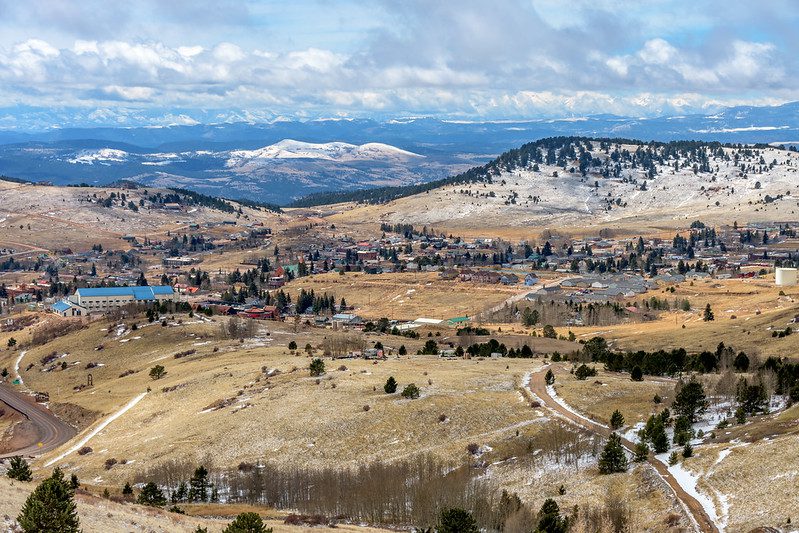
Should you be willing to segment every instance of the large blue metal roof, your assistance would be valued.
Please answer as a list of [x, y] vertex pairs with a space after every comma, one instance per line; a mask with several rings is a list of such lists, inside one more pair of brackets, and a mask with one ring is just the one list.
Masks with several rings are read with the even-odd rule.
[[75, 292], [82, 297], [102, 297], [125, 296], [132, 296], [137, 300], [154, 300], [156, 295], [170, 295], [174, 294], [173, 287], [168, 286], [144, 286], [122, 287], [110, 287], [80, 288]]

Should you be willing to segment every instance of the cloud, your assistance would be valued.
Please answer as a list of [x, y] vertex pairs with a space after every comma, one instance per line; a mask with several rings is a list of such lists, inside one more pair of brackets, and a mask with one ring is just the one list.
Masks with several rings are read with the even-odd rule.
[[799, 39], [792, 29], [799, 20], [799, 9], [793, 3], [777, 0], [764, 6], [729, 8], [725, 2], [654, 1], [643, 6], [631, 0], [577, 0], [566, 8], [556, 0], [502, 0], [490, 5], [478, 0], [463, 0], [456, 8], [447, 3], [416, 0], [364, 4], [351, 0], [331, 3], [309, 0], [289, 4], [248, 1], [179, 0], [168, 3], [144, 0], [109, 11], [97, 0], [86, 0], [67, 9], [58, 1], [36, 0], [23, 3], [0, 1], [0, 85], [0, 104], [86, 108], [83, 119], [111, 120], [107, 111], [120, 109], [113, 120], [157, 120], [143, 110], [179, 108], [189, 111], [171, 113], [173, 119], [207, 108], [228, 109], [224, 117], [316, 116], [429, 114], [450, 117], [499, 118], [547, 117], [599, 113], [638, 115], [699, 112], [734, 103], [781, 102], [799, 98]]

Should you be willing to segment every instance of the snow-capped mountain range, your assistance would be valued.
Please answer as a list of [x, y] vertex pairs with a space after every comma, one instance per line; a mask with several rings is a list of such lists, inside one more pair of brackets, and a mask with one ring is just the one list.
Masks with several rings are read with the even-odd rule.
[[294, 121], [280, 120], [264, 123], [201, 124], [164, 127], [119, 128], [105, 127], [51, 129], [37, 133], [0, 130], [0, 174], [18, 178], [62, 184], [78, 183], [105, 184], [123, 179], [141, 183], [192, 188], [206, 193], [284, 203], [311, 193], [423, 182], [446, 177], [487, 162], [504, 151], [547, 136], [585, 136], [667, 141], [681, 139], [743, 143], [799, 143], [799, 102], [773, 107], [733, 107], [713, 114], [640, 118], [609, 115], [486, 122], [424, 118], [395, 119], [382, 122], [366, 119]]

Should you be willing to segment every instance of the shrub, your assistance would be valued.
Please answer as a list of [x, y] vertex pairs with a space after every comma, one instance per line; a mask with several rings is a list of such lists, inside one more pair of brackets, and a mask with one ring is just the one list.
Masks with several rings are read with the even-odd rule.
[[238, 515], [233, 522], [224, 529], [222, 533], [272, 533], [272, 528], [266, 528], [261, 518], [257, 513], [251, 512], [245, 512]]
[[25, 459], [19, 456], [11, 457], [9, 468], [7, 472], [7, 476], [12, 479], [15, 479], [19, 481], [27, 482], [32, 480], [32, 474], [29, 466]]
[[584, 380], [588, 378], [588, 377], [592, 377], [597, 375], [597, 370], [593, 367], [589, 367], [585, 364], [581, 364], [575, 371], [575, 377], [580, 380]]
[[154, 380], [161, 379], [167, 373], [163, 365], [156, 365], [150, 369], [149, 373], [149, 377]]
[[401, 397], [408, 399], [414, 399], [419, 398], [421, 391], [413, 382], [405, 387], [401, 393]]
[[310, 376], [322, 376], [325, 372], [325, 365], [323, 360], [318, 358], [314, 358], [311, 362], [309, 366]]

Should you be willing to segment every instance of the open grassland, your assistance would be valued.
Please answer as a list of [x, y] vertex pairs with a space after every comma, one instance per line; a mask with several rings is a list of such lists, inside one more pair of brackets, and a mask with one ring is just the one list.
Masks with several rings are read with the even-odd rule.
[[301, 289], [312, 290], [319, 295], [326, 293], [335, 295], [337, 299], [345, 298], [348, 305], [355, 307], [355, 312], [368, 318], [386, 317], [411, 320], [421, 317], [440, 319], [447, 319], [466, 315], [473, 316], [486, 309], [500, 304], [510, 297], [530, 289], [524, 287], [504, 286], [440, 280], [437, 273], [420, 272], [392, 273], [373, 275], [349, 271], [344, 276], [336, 273], [320, 274], [296, 279], [283, 288], [295, 296]]
[[[97, 497], [79, 490], [75, 497], [81, 528], [87, 532], [122, 533], [137, 532], [160, 533], [194, 533], [198, 527], [208, 528], [211, 532], [222, 531], [233, 518], [228, 511], [256, 511], [264, 516], [266, 525], [276, 533], [298, 533], [314, 531], [318, 528], [285, 525], [281, 519], [275, 518], [276, 512], [267, 512], [262, 508], [252, 508], [241, 506], [227, 508], [209, 505], [204, 508], [191, 509], [198, 506], [188, 506], [189, 514], [185, 515], [168, 512], [160, 509], [127, 503], [120, 503]], [[3, 476], [0, 480], [0, 508], [7, 519], [0, 516], [0, 525], [6, 529], [10, 526], [10, 520], [17, 517], [26, 499], [35, 486], [33, 483], [23, 483], [12, 481]], [[353, 533], [370, 533], [386, 530], [338, 524], [335, 530]], [[191, 516], [197, 513], [206, 513], [211, 516], [224, 518], [206, 518], [199, 516]]]
[[[788, 519], [794, 523], [797, 519], [796, 488], [799, 477], [799, 438], [795, 429], [799, 415], [798, 407], [794, 407], [778, 416], [784, 423], [788, 417], [793, 421], [794, 431], [789, 435], [775, 435], [772, 431], [780, 428], [769, 420], [746, 425], [733, 429], [740, 433], [750, 433], [749, 440], [743, 441], [736, 439], [728, 442], [707, 445], [695, 448], [695, 456], [683, 461], [684, 467], [699, 477], [698, 488], [713, 500], [718, 509], [726, 509], [727, 531], [748, 531], [754, 528], [767, 526], [790, 529]], [[764, 432], [770, 435], [761, 436]]]
[[[613, 412], [618, 409], [624, 417], [626, 426], [632, 426], [639, 422], [645, 422], [648, 417], [668, 405], [674, 394], [674, 383], [667, 380], [646, 376], [645, 381], [635, 382], [630, 380], [629, 375], [607, 372], [602, 369], [602, 364], [596, 365], [597, 376], [580, 381], [562, 365], [553, 365], [556, 377], [555, 390], [567, 403], [579, 412], [607, 425]], [[663, 405], [656, 404], [652, 401], [655, 395], [660, 395]]]
[[[300, 347], [310, 341], [315, 347], [326, 330], [260, 332], [258, 339], [246, 341], [217, 340], [218, 324], [187, 320], [183, 323], [139, 325], [138, 329], [116, 328], [104, 320], [27, 352], [21, 370], [27, 387], [51, 393], [51, 405], [94, 422], [75, 441], [141, 394], [145, 397], [86, 443], [94, 451], [82, 456], [72, 453], [54, 463], [78, 472], [80, 477], [93, 482], [130, 480], [138, 470], [168, 459], [204, 459], [210, 456], [217, 466], [234, 466], [243, 461], [268, 461], [276, 464], [319, 466], [326, 465], [353, 466], [363, 461], [392, 460], [426, 452], [447, 460], [461, 461], [469, 442], [488, 443], [536, 420], [516, 389], [522, 377], [537, 364], [530, 360], [445, 360], [431, 356], [414, 356], [378, 362], [359, 360], [326, 360], [327, 373], [319, 378], [310, 377], [307, 369], [310, 359], [305, 353], [293, 355], [285, 348], [286, 339], [295, 337]], [[391, 374], [399, 383], [399, 390], [412, 381], [422, 389], [422, 397], [414, 401], [383, 393], [383, 384]], [[157, 381], [147, 375], [155, 364], [162, 364], [168, 373]], [[60, 457], [74, 442], [45, 456], [38, 465]], [[91, 372], [95, 386], [74, 392], [73, 387], [84, 383]], [[104, 465], [109, 458], [125, 463], [106, 470]], [[196, 351], [176, 359], [174, 354]], [[58, 357], [43, 365], [42, 358]]]
[[[90, 249], [93, 244], [101, 244], [107, 249], [125, 249], [130, 246], [120, 239], [125, 235], [134, 235], [143, 240], [145, 236], [153, 239], [166, 238], [168, 233], [191, 233], [190, 224], [236, 219], [236, 215], [204, 207], [191, 208], [185, 211], [172, 211], [143, 208], [136, 212], [119, 206], [108, 208], [86, 200], [107, 197], [112, 193], [123, 194], [132, 201], [137, 202], [144, 197], [144, 189], [136, 190], [114, 188], [56, 187], [5, 182], [0, 180], [0, 193], [3, 197], [3, 204], [0, 208], [0, 246], [33, 253], [67, 249], [82, 251]], [[238, 219], [240, 224], [258, 221], [269, 227], [280, 227], [287, 217], [269, 211], [243, 208], [243, 216]], [[151, 194], [159, 190], [151, 188], [147, 192]], [[241, 231], [241, 227], [233, 226], [234, 231]]]
[[[790, 335], [782, 339], [772, 338], [772, 331], [784, 331], [789, 325], [795, 329], [791, 321], [799, 311], [799, 287], [782, 288], [774, 286], [772, 279], [697, 280], [678, 284], [674, 293], [667, 291], [647, 293], [646, 298], [654, 296], [670, 301], [688, 299], [691, 304], [691, 312], [673, 311], [663, 312], [657, 320], [643, 323], [632, 323], [602, 327], [570, 327], [580, 340], [597, 336], [606, 337], [617, 349], [648, 350], [684, 348], [690, 351], [714, 350], [720, 342], [764, 359], [769, 356], [789, 357], [799, 352], [799, 336]], [[716, 318], [709, 322], [703, 321], [703, 310], [709, 302]]]

